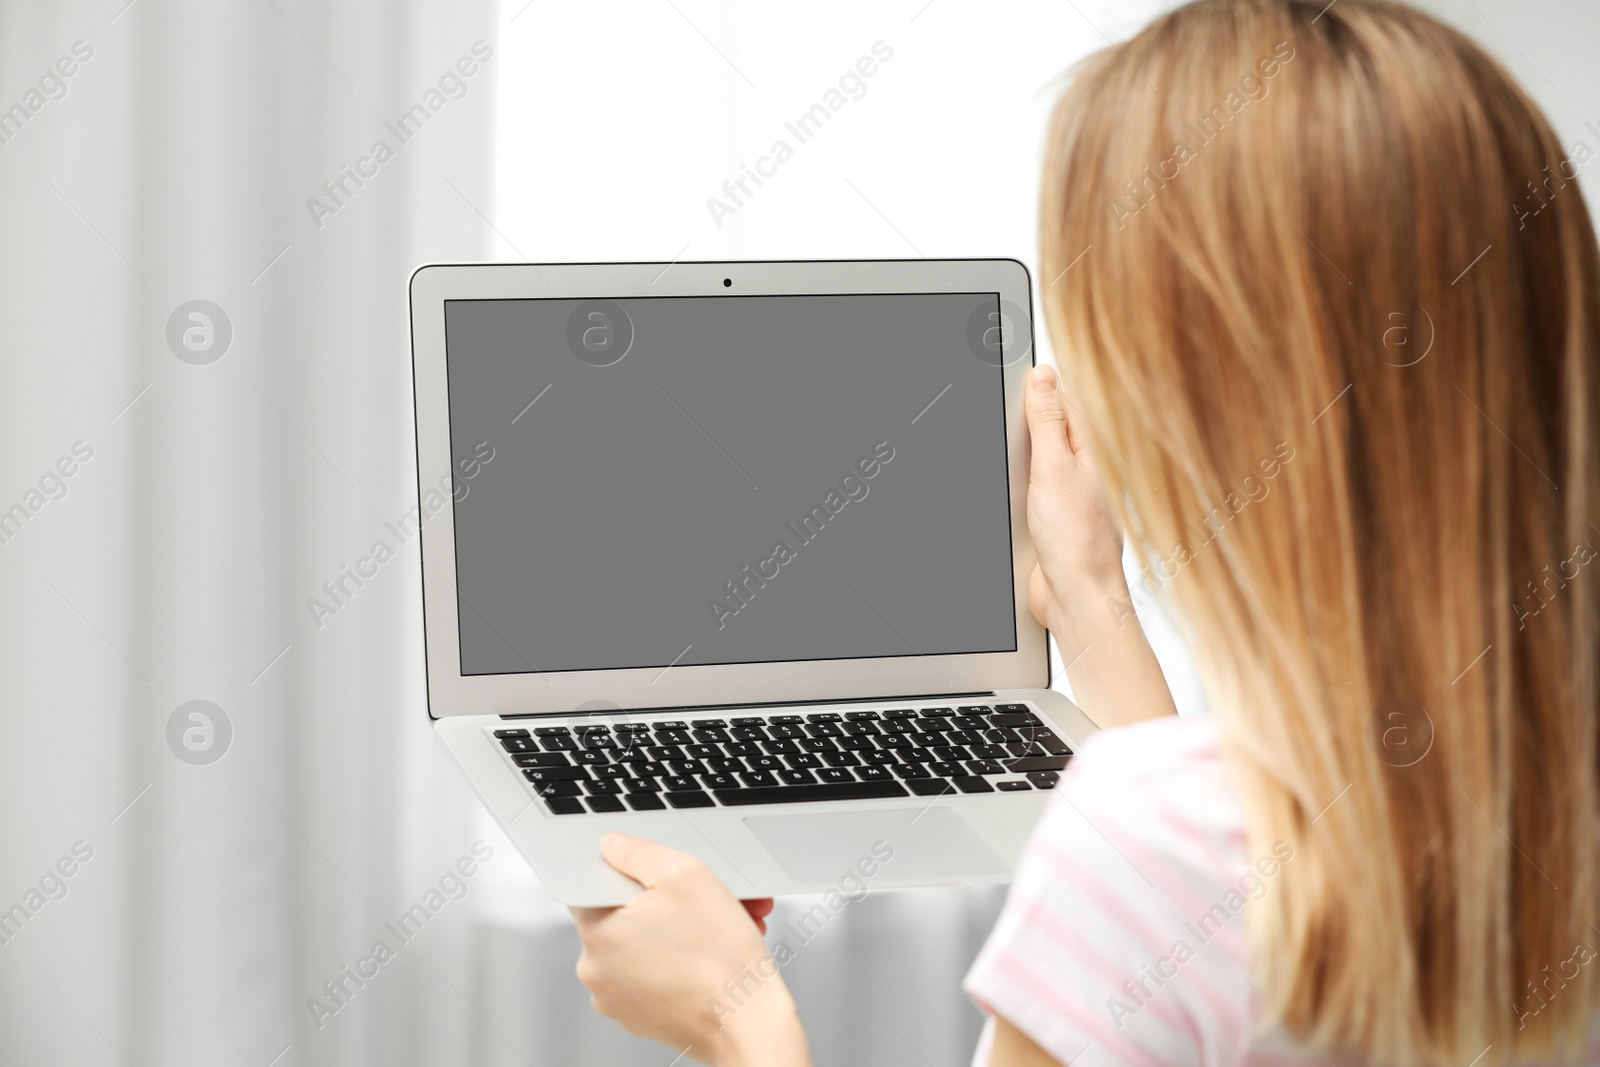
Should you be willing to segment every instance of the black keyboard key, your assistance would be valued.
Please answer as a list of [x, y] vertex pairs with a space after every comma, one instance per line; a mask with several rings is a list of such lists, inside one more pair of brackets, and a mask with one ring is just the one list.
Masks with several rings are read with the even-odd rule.
[[531, 782], [537, 785], [543, 782], [588, 780], [591, 776], [585, 768], [572, 766], [566, 767], [539, 767], [526, 769], [523, 774]]
[[761, 770], [743, 772], [737, 776], [746, 786], [777, 786], [777, 779], [773, 772]]
[[613, 779], [600, 779], [585, 782], [584, 786], [587, 794], [592, 796], [615, 795], [623, 793], [623, 787], [621, 783]]
[[650, 757], [642, 746], [630, 746], [613, 753], [612, 758], [615, 763], [637, 764], [650, 761]]
[[563, 780], [541, 783], [535, 783], [534, 788], [537, 795], [546, 798], [580, 796], [583, 792], [579, 782]]
[[702, 743], [686, 745], [685, 750], [688, 756], [695, 759], [710, 759], [723, 756], [721, 750], [716, 744]]
[[779, 757], [763, 755], [747, 758], [746, 763], [752, 771], [775, 771], [783, 768], [783, 763]]
[[687, 775], [671, 775], [660, 780], [668, 792], [698, 791], [700, 787], [698, 782], [692, 777]]
[[673, 775], [681, 776], [688, 775], [696, 775], [707, 772], [707, 768], [702, 761], [694, 760], [671, 760], [668, 765]]
[[665, 800], [675, 809], [715, 807], [714, 803], [710, 795], [700, 790], [689, 792], [672, 792], [667, 794]]
[[1004, 703], [995, 705], [996, 712], [1001, 713], [1030, 713], [1029, 705], [1018, 703]]
[[731, 737], [726, 729], [697, 729], [691, 734], [696, 744], [720, 744], [731, 740]]
[[748, 716], [731, 719], [733, 727], [762, 726], [766, 720], [758, 716]]
[[1028, 773], [1026, 777], [1037, 789], [1053, 789], [1059, 781], [1059, 773], [1054, 771], [1037, 771]]
[[764, 742], [760, 743], [767, 754], [774, 755], [789, 755], [798, 753], [802, 750], [796, 741], [787, 739]]
[[706, 761], [709, 771], [718, 774], [732, 774], [744, 769], [744, 764], [742, 760], [731, 757], [718, 757]]
[[598, 813], [612, 813], [624, 811], [625, 807], [621, 799], [615, 796], [592, 796], [585, 799], [591, 811]]
[[903, 720], [915, 718], [917, 714], [914, 710], [908, 709], [885, 710], [882, 714], [883, 720]]
[[809, 725], [804, 728], [807, 735], [814, 737], [823, 737], [832, 738], [842, 736], [842, 731], [838, 725], [833, 723], [820, 723]]
[[959, 707], [960, 714], [966, 716], [971, 716], [986, 715], [992, 713], [993, 709], [991, 707], [983, 705], [968, 705]]
[[603, 750], [580, 750], [573, 753], [572, 761], [577, 764], [591, 766], [601, 766], [611, 762], [609, 757]]
[[591, 773], [598, 779], [603, 780], [613, 780], [631, 777], [627, 764], [612, 764], [593, 768]]
[[802, 785], [815, 783], [817, 779], [809, 770], [799, 769], [787, 769], [777, 772], [779, 778], [785, 785]]
[[1008, 772], [998, 761], [987, 759], [968, 761], [967, 766], [968, 773], [974, 775], [996, 775]]
[[627, 795], [625, 799], [629, 807], [635, 810], [663, 810], [666, 806], [660, 797], [656, 793], [638, 792]]
[[1007, 792], [1016, 791], [1031, 791], [1032, 788], [1028, 781], [1020, 779], [995, 782], [995, 784], [998, 790]]
[[823, 763], [830, 767], [853, 767], [861, 765], [861, 759], [855, 754], [850, 752], [839, 751], [820, 754]]
[[657, 745], [686, 745], [692, 743], [690, 733], [686, 730], [665, 730], [657, 727], [652, 734]]
[[830, 800], [882, 799], [907, 796], [906, 788], [895, 782], [848, 782], [848, 783], [801, 786], [780, 786], [716, 791], [716, 797], [722, 804], [732, 806]]
[[759, 746], [754, 742], [744, 741], [730, 743], [724, 746], [724, 750], [730, 755], [744, 757], [758, 756], [763, 754]]
[[913, 794], [920, 796], [937, 796], [956, 792], [947, 780], [935, 778], [906, 782]]
[[570, 796], [545, 797], [545, 805], [552, 814], [561, 815], [585, 813], [584, 805], [578, 798]]
[[1003, 745], [995, 744], [979, 744], [970, 747], [973, 757], [986, 760], [1010, 759], [1010, 753]]
[[800, 739], [808, 735], [804, 728], [798, 725], [789, 725], [774, 725], [769, 731], [772, 738], [785, 739]]
[[514, 736], [500, 739], [502, 746], [506, 751], [514, 754], [519, 753], [538, 751], [538, 747], [531, 738], [523, 736]]
[[990, 722], [997, 727], [1024, 727], [1038, 723], [1037, 717], [1029, 713], [997, 713], [988, 717]]
[[765, 730], [757, 726], [737, 726], [731, 731], [731, 735], [735, 741], [760, 741], [769, 739]]
[[936, 758], [931, 750], [914, 746], [901, 750], [897, 753], [903, 762], [932, 763]]
[[909, 719], [886, 719], [882, 725], [882, 733], [886, 735], [905, 735], [914, 733], [917, 725]]
[[541, 727], [536, 727], [533, 731], [535, 735], [540, 737], [557, 736], [570, 736], [571, 731], [568, 727], [562, 726], [545, 726]]
[[637, 777], [647, 777], [656, 778], [663, 777], [671, 773], [666, 763], [657, 761], [649, 761], [632, 765], [633, 774]]
[[879, 713], [875, 711], [853, 711], [845, 714], [845, 719], [852, 722], [863, 722], [877, 720], [880, 718]]
[[784, 757], [784, 761], [789, 767], [797, 769], [813, 769], [823, 765], [820, 757], [815, 754], [802, 752]]
[[894, 757], [893, 753], [888, 751], [875, 750], [858, 753], [863, 763], [872, 766], [891, 766], [898, 762]]
[[815, 724], [826, 724], [837, 723], [841, 721], [841, 716], [837, 713], [828, 712], [826, 713], [820, 713], [810, 714], [806, 716], [807, 722]]
[[952, 726], [959, 730], [978, 731], [988, 728], [989, 725], [985, 719], [981, 717], [963, 715], [950, 720]]
[[563, 733], [542, 737], [539, 745], [546, 751], [575, 751], [577, 747], [576, 741], [569, 735]]
[[1071, 755], [1071, 750], [1063, 741], [1048, 731], [1042, 731], [1034, 738], [1052, 755]]
[[773, 716], [770, 720], [771, 723], [777, 725], [797, 725], [803, 722], [802, 716], [791, 714]]
[[904, 780], [925, 779], [931, 777], [931, 773], [926, 767], [916, 764], [898, 764], [890, 768], [895, 775]]
[[609, 749], [614, 750], [620, 748], [618, 741], [611, 734], [587, 733], [578, 737], [578, 745], [580, 749], [591, 750]]
[[962, 730], [951, 730], [946, 735], [951, 745], [967, 745], [981, 743], [981, 739], [976, 731]]
[[872, 782], [893, 780], [893, 776], [889, 770], [881, 767], [869, 767], [857, 768], [854, 772], [858, 780]]
[[816, 773], [819, 779], [825, 783], [848, 783], [856, 780], [851, 771], [845, 768], [821, 768]]
[[937, 761], [928, 764], [928, 769], [935, 775], [946, 777], [952, 777], [961, 776], [967, 773], [963, 765], [955, 761]]
[[970, 793], [993, 792], [995, 788], [985, 779], [978, 776], [961, 776], [952, 778], [953, 783], [962, 793]]
[[852, 721], [844, 724], [841, 731], [845, 736], [858, 737], [870, 737], [877, 736], [880, 732], [876, 723], [867, 721]]
[[732, 774], [722, 773], [701, 774], [700, 779], [704, 786], [711, 789], [737, 788], [739, 784]]
[[877, 745], [870, 737], [845, 737], [838, 741], [839, 748], [847, 752], [865, 752], [877, 750]]
[[515, 764], [521, 768], [570, 766], [571, 762], [564, 753], [546, 753], [534, 752], [517, 754], [512, 757]]
[[498, 729], [493, 732], [493, 736], [498, 738], [515, 737], [529, 737], [529, 731], [524, 728], [513, 728], [511, 729]]
[[1047, 756], [1029, 757], [1007, 760], [1006, 765], [1010, 771], [1022, 773], [1040, 771], [1059, 771], [1064, 769], [1070, 757], [1064, 756]]
[[912, 740], [905, 735], [897, 734], [886, 734], [875, 740], [880, 748], [887, 750], [903, 750], [913, 747]]
[[688, 729], [690, 724], [688, 722], [679, 720], [668, 720], [652, 723], [656, 730], [666, 729], [671, 730], [677, 730]]
[[623, 723], [616, 726], [616, 731], [619, 735], [630, 734], [648, 734], [650, 730], [650, 726], [645, 723]]
[[797, 743], [805, 751], [816, 753], [822, 753], [838, 751], [838, 746], [829, 738], [808, 738]]
[[942, 761], [961, 761], [971, 758], [965, 748], [958, 746], [945, 746], [933, 749], [935, 756]]
[[685, 754], [681, 746], [673, 745], [656, 745], [646, 747], [645, 751], [652, 761], [665, 761], [685, 758]]
[[631, 778], [623, 781], [624, 790], [629, 794], [656, 793], [661, 791], [661, 785], [655, 778]]
[[726, 720], [718, 718], [696, 720], [689, 725], [698, 730], [719, 730], [724, 729], [729, 725]]
[[953, 716], [955, 713], [955, 709], [948, 707], [923, 708], [920, 713], [922, 718], [940, 718]]

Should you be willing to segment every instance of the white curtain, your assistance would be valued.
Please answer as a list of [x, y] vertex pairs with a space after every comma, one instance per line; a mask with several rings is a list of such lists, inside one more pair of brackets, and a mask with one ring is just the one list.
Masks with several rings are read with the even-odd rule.
[[[0, 695], [1, 901], [22, 906], [0, 951], [0, 1060], [10, 1064], [464, 1064], [476, 1026], [471, 904], [451, 902], [404, 946], [383, 925], [420, 900], [474, 843], [473, 802], [433, 742], [424, 711], [415, 541], [318, 626], [307, 606], [414, 504], [406, 281], [421, 261], [481, 258], [490, 235], [478, 213], [488, 202], [496, 14], [487, 2], [98, 0], [0, 6], [0, 108], [0, 180], [0, 508], [19, 504], [0, 549]], [[321, 991], [383, 938], [398, 950], [362, 988], [347, 978], [342, 1006]], [[77, 844], [90, 856], [59, 882], [47, 872]], [[196, 699], [206, 720], [183, 719], [169, 746], [169, 718]], [[46, 474], [81, 441], [71, 477]], [[306, 1003], [316, 995], [340, 1009], [318, 1020]], [[520, 862], [498, 851], [483, 869]]]

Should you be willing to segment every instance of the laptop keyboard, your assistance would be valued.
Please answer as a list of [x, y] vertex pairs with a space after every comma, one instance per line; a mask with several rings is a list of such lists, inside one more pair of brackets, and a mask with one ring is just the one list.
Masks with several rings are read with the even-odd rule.
[[551, 813], [561, 815], [776, 804], [799, 802], [1026, 791], [1054, 788], [1072, 753], [1068, 746], [1025, 704], [1000, 704], [748, 716], [590, 725], [495, 729], [493, 735]]

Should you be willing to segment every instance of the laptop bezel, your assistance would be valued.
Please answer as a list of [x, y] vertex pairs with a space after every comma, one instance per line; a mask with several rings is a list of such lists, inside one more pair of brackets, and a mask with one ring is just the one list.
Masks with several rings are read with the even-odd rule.
[[[1026, 374], [1035, 359], [1030, 279], [1025, 265], [1011, 259], [902, 260], [541, 264], [430, 264], [419, 268], [409, 281], [426, 671], [429, 717], [568, 713], [586, 706], [633, 710], [959, 695], [1003, 689], [1045, 688], [1050, 683], [1046, 634], [1027, 608], [1027, 587], [1036, 557], [1026, 527], [1027, 439], [1022, 402]], [[1002, 366], [1009, 489], [1016, 652], [643, 668], [483, 675], [461, 675], [453, 506], [428, 507], [452, 481], [444, 311], [447, 300], [554, 298], [620, 299], [634, 296], [779, 295], [995, 292], [1013, 310], [1006, 342], [1017, 355]]]

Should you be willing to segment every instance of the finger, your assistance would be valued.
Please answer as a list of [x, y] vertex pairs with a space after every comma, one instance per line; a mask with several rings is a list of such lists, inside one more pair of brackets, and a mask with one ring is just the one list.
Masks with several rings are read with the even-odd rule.
[[581, 934], [617, 910], [617, 907], [585, 907], [569, 906], [569, 912]]
[[775, 906], [775, 900], [769, 897], [744, 900], [740, 901], [753, 918], [761, 918], [771, 913]]
[[685, 860], [693, 859], [686, 854], [643, 838], [638, 838], [619, 833], [609, 833], [601, 838], [600, 845], [603, 858], [621, 873], [637, 881], [647, 889], [654, 888], [672, 871], [681, 867]]
[[1049, 481], [1059, 477], [1065, 465], [1073, 461], [1069, 445], [1066, 406], [1053, 369], [1043, 365], [1033, 368], [1029, 378], [1024, 403], [1030, 438], [1032, 474], [1037, 481]]

